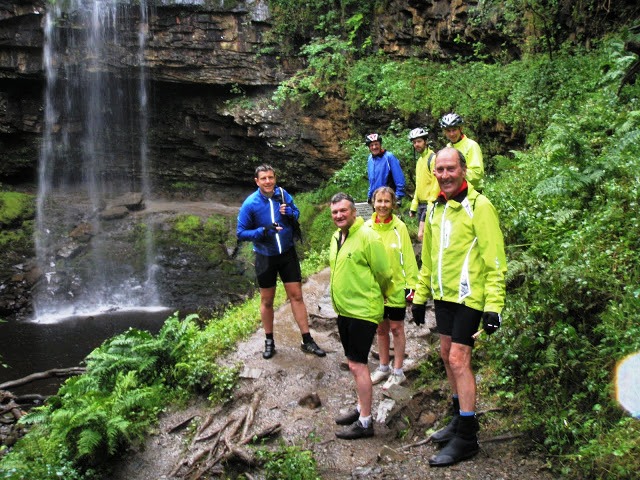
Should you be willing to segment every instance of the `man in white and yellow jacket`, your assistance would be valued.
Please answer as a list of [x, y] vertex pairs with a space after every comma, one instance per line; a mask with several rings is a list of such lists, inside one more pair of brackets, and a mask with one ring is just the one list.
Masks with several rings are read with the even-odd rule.
[[500, 314], [504, 305], [506, 262], [503, 239], [496, 210], [488, 199], [477, 191], [465, 178], [467, 171], [464, 154], [448, 146], [437, 153], [435, 171], [441, 191], [432, 208], [427, 214], [422, 251], [422, 265], [418, 278], [412, 311], [414, 322], [419, 325], [424, 323], [425, 303], [431, 297], [434, 301], [436, 321], [441, 343], [441, 355], [453, 396], [454, 417], [451, 423], [431, 436], [432, 441], [447, 444], [440, 452], [429, 460], [431, 466], [445, 466], [473, 456], [479, 451], [477, 432], [479, 428], [475, 415], [476, 391], [475, 379], [471, 366], [471, 356], [475, 338], [481, 322], [484, 333], [490, 335], [498, 329], [501, 321]]

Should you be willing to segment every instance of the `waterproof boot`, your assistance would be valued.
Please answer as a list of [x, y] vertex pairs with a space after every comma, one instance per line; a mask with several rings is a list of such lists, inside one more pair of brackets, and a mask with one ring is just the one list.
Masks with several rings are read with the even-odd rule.
[[273, 339], [266, 339], [265, 342], [265, 348], [263, 354], [263, 358], [265, 359], [269, 359], [274, 356], [276, 352], [275, 347], [275, 343]]
[[479, 450], [477, 435], [479, 428], [478, 422], [475, 416], [469, 417], [465, 417], [459, 416], [458, 427], [454, 436], [440, 452], [429, 459], [430, 466], [439, 467], [452, 465], [460, 461], [471, 458], [477, 454]]
[[458, 398], [452, 398], [452, 409], [453, 417], [449, 424], [445, 427], [439, 430], [431, 435], [430, 440], [435, 443], [440, 443], [438, 444], [449, 442], [453, 437], [457, 429], [460, 415], [459, 414], [460, 407]]

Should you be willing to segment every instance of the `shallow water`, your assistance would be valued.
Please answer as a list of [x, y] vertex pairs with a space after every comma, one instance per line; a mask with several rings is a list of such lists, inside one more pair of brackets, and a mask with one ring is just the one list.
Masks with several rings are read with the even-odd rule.
[[[81, 366], [84, 358], [107, 339], [125, 331], [130, 327], [157, 333], [166, 319], [172, 314], [168, 308], [156, 311], [134, 310], [112, 312], [86, 316], [67, 317], [54, 323], [22, 322], [0, 323], [0, 349], [1, 363], [7, 364], [9, 368], [0, 368], [0, 383], [21, 378], [30, 374], [56, 368], [65, 368]], [[36, 393], [46, 395], [55, 393], [64, 378], [52, 378], [10, 389], [15, 394]]]

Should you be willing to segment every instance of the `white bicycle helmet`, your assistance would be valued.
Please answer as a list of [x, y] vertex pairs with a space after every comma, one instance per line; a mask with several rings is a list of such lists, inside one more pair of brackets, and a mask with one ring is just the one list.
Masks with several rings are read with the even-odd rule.
[[377, 141], [381, 143], [382, 143], [382, 136], [376, 133], [372, 133], [365, 136], [365, 143], [367, 146], [371, 143]]
[[428, 130], [420, 127], [411, 130], [409, 134], [409, 141], [412, 141], [419, 138], [424, 138], [426, 139], [428, 135]]
[[446, 128], [457, 127], [464, 123], [462, 117], [455, 113], [450, 113], [443, 116], [440, 120], [440, 127], [444, 129]]

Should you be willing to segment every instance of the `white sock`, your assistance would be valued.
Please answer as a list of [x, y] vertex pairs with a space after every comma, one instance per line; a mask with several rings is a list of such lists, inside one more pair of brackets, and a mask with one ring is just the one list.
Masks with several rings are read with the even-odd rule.
[[370, 415], [366, 417], [364, 417], [360, 416], [359, 419], [360, 422], [364, 428], [366, 428], [371, 424], [372, 420], [372, 416]]
[[389, 371], [390, 367], [387, 363], [387, 365], [380, 364], [378, 368], [379, 371], [385, 372]]
[[401, 368], [394, 368], [394, 375], [395, 375], [399, 376], [403, 374], [403, 369]]

